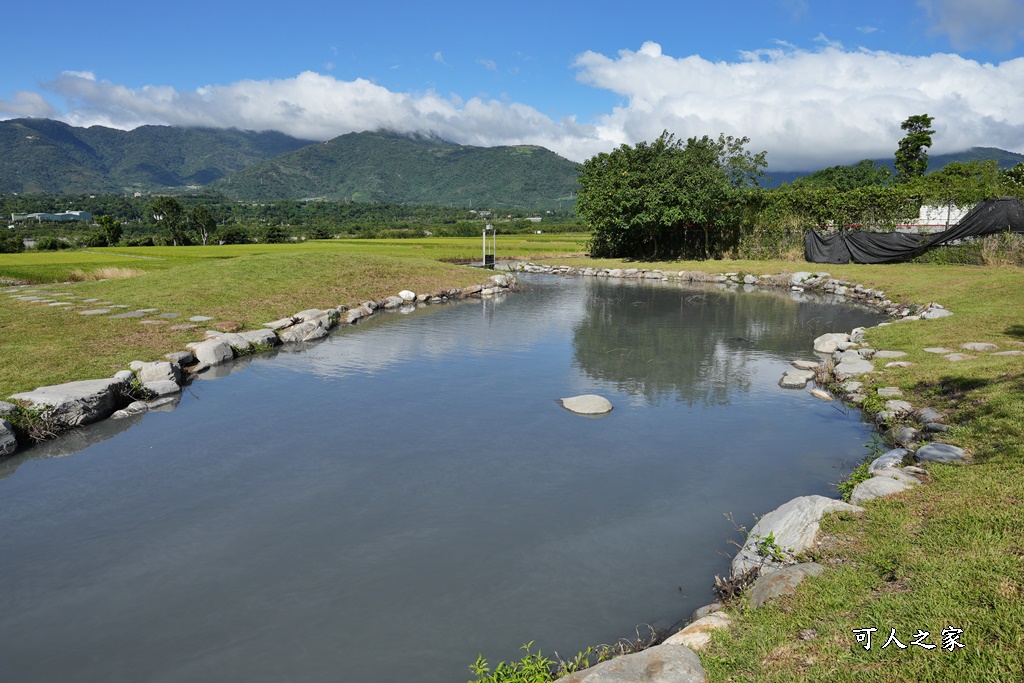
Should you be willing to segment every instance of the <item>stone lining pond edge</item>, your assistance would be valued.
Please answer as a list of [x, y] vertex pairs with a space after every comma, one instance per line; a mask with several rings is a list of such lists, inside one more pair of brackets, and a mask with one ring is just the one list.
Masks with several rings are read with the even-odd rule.
[[366, 301], [356, 306], [339, 305], [328, 309], [306, 309], [286, 318], [266, 323], [263, 328], [239, 332], [208, 330], [203, 340], [187, 344], [186, 351], [166, 354], [164, 361], [147, 362], [133, 361], [129, 370], [118, 371], [112, 378], [85, 380], [41, 387], [11, 395], [8, 401], [0, 401], [0, 459], [10, 456], [39, 440], [28, 438], [28, 434], [52, 438], [75, 428], [110, 418], [118, 419], [138, 415], [176, 395], [197, 376], [213, 367], [241, 357], [269, 350], [281, 344], [311, 342], [325, 337], [338, 325], [352, 325], [381, 311], [407, 312], [419, 307], [467, 298], [488, 298], [516, 288], [519, 284], [514, 276], [499, 273], [491, 276], [485, 283], [419, 294], [405, 290], [377, 301]]

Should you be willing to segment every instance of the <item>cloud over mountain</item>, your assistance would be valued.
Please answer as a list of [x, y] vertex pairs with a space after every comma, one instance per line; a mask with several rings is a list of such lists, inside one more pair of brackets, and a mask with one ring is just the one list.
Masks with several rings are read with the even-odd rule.
[[[899, 123], [911, 114], [928, 113], [935, 117], [935, 152], [951, 152], [982, 144], [1024, 152], [1024, 92], [1010, 85], [1024, 82], [1024, 58], [984, 64], [952, 54], [913, 56], [862, 49], [848, 50], [825, 39], [815, 51], [787, 46], [744, 53], [734, 61], [711, 61], [696, 55], [672, 57], [653, 42], [610, 56], [589, 51], [578, 55], [573, 65], [578, 82], [618, 95], [621, 104], [587, 122], [571, 117], [555, 121], [530, 104], [475, 97], [465, 100], [432, 92], [395, 92], [362, 78], [349, 81], [309, 71], [281, 80], [245, 80], [184, 91], [161, 85], [132, 88], [100, 79], [90, 72], [65, 72], [44, 89], [67, 103], [61, 112], [38, 93], [22, 91], [0, 105], [0, 117], [31, 116], [58, 118], [72, 124], [132, 128], [145, 123], [281, 131], [301, 138], [325, 140], [347, 132], [381, 129], [424, 134], [472, 145], [539, 144], [577, 161], [620, 144], [652, 139], [666, 129], [681, 137], [724, 134], [751, 137], [750, 148], [769, 150], [769, 162], [775, 170], [798, 170], [891, 155], [901, 134]], [[947, 0], [927, 0], [936, 24], [943, 25], [962, 4]], [[1001, 0], [987, 0], [984, 4], [999, 11]]]

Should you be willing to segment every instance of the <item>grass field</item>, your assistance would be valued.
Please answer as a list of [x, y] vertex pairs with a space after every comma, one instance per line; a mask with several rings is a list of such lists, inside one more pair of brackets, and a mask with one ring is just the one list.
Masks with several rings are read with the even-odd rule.
[[[928, 485], [867, 504], [864, 516], [827, 520], [823, 527], [834, 541], [813, 557], [833, 569], [805, 583], [796, 595], [741, 614], [737, 629], [718, 633], [702, 658], [712, 681], [1024, 681], [1024, 393], [1024, 357], [982, 356], [955, 364], [921, 349], [933, 346], [957, 347], [964, 342], [992, 342], [1007, 350], [1024, 347], [1024, 269], [899, 264], [875, 266], [827, 266], [831, 275], [885, 290], [890, 299], [921, 303], [937, 301], [956, 313], [953, 317], [872, 329], [868, 338], [874, 348], [906, 350], [914, 367], [879, 371], [868, 380], [872, 386], [899, 386], [912, 403], [946, 411], [953, 429], [943, 439], [966, 448], [975, 461], [968, 467], [931, 465]], [[251, 327], [298, 310], [380, 298], [404, 288], [427, 291], [480, 282], [487, 274], [441, 261], [479, 258], [477, 239], [382, 240], [355, 240], [237, 247], [108, 249], [73, 253], [0, 255], [0, 277], [59, 283], [72, 271], [115, 266], [146, 271], [128, 279], [45, 285], [45, 290], [113, 301], [132, 307], [150, 307], [239, 321]], [[199, 330], [177, 333], [127, 320], [91, 317], [4, 297], [0, 306], [0, 394], [5, 395], [42, 384], [108, 375], [135, 359], [152, 360], [196, 338]], [[498, 244], [498, 254], [573, 264], [761, 274], [823, 269], [801, 262], [720, 262], [645, 264], [590, 260], [579, 254], [584, 236], [550, 235]], [[930, 631], [933, 644], [948, 625], [963, 629], [963, 650], [881, 647], [893, 627], [905, 645], [917, 630]], [[878, 628], [870, 653], [854, 640], [853, 628]]]
[[[182, 247], [105, 248], [85, 251], [0, 254], [0, 277], [42, 283], [39, 295], [68, 294], [79, 298], [69, 310], [4, 297], [0, 310], [0, 358], [0, 396], [60, 382], [109, 376], [133, 360], [155, 360], [201, 337], [203, 329], [173, 332], [168, 326], [140, 325], [139, 320], [79, 315], [78, 311], [94, 308], [99, 304], [76, 303], [82, 299], [98, 299], [133, 309], [148, 308], [180, 313], [182, 320], [197, 314], [238, 322], [248, 329], [304, 309], [380, 299], [404, 289], [425, 293], [484, 281], [490, 273], [443, 261], [480, 260], [480, 241], [474, 238], [436, 238], [417, 240], [331, 240], [289, 244]], [[533, 258], [580, 254], [584, 235], [498, 236], [497, 255]], [[102, 268], [129, 269], [140, 273], [133, 277], [100, 281], [66, 282], [76, 270], [87, 275]]]

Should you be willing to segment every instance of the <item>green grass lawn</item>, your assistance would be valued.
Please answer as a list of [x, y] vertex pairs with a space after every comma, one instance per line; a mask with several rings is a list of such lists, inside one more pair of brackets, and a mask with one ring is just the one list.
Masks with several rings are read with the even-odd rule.
[[[67, 381], [109, 376], [133, 360], [154, 360], [201, 337], [203, 329], [173, 332], [166, 326], [143, 326], [138, 320], [78, 315], [78, 311], [99, 306], [77, 302], [82, 299], [100, 299], [133, 309], [153, 308], [181, 314], [180, 321], [197, 314], [238, 322], [248, 329], [304, 309], [377, 300], [406, 288], [421, 293], [484, 282], [490, 273], [449, 262], [481, 259], [481, 241], [475, 238], [431, 238], [414, 240], [330, 240], [283, 244], [215, 246], [107, 248], [77, 251], [0, 254], [0, 277], [41, 283], [41, 293], [66, 293], [79, 298], [70, 311], [4, 297], [0, 306], [0, 358], [0, 396]], [[580, 253], [586, 235], [500, 235], [497, 242], [498, 257], [538, 258]], [[110, 267], [139, 271], [134, 277], [101, 281], [66, 282], [75, 270], [87, 273]]]

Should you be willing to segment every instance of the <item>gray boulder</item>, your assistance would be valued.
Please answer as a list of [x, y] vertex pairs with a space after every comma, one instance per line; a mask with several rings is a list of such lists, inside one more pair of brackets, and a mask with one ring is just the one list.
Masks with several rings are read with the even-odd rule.
[[234, 356], [231, 346], [226, 342], [219, 339], [209, 339], [205, 341], [186, 345], [192, 352], [199, 363], [212, 366], [224, 363], [232, 359]]
[[137, 379], [142, 383], [162, 381], [168, 380], [179, 384], [181, 380], [181, 370], [178, 364], [165, 361], [143, 363], [135, 372]]
[[569, 675], [560, 679], [555, 683], [704, 683], [707, 679], [698, 657], [691, 649], [683, 645], [663, 644], [640, 652], [614, 658], [587, 669]]
[[224, 333], [217, 336], [220, 340], [230, 345], [236, 354], [243, 355], [252, 351], [252, 343], [239, 333]]
[[178, 393], [182, 390], [177, 383], [172, 380], [157, 380], [155, 381], [143, 382], [143, 387], [150, 392], [156, 397], [161, 397]]
[[59, 385], [41, 387], [32, 391], [15, 394], [11, 398], [28, 402], [31, 407], [37, 409], [45, 409], [50, 419], [63, 428], [88, 424], [108, 417], [116, 408], [128, 389], [128, 382], [111, 378], [72, 382]]
[[949, 444], [939, 443], [930, 443], [920, 448], [915, 454], [915, 459], [919, 462], [960, 463], [964, 462], [964, 450], [958, 447]]
[[813, 347], [815, 352], [831, 354], [838, 349], [840, 343], [850, 341], [849, 335], [845, 333], [828, 333], [818, 337], [814, 340]]
[[388, 296], [384, 301], [383, 307], [388, 310], [398, 308], [403, 305], [405, 301], [402, 297], [398, 296]]
[[398, 296], [405, 302], [412, 302], [416, 300], [416, 294], [410, 290], [403, 290], [398, 293]]
[[921, 484], [921, 480], [913, 475], [907, 468], [886, 468], [872, 473], [874, 477], [890, 478], [913, 486]]
[[4, 419], [0, 419], [0, 458], [13, 454], [17, 450], [18, 444], [12, 424]]
[[917, 417], [921, 422], [926, 423], [938, 421], [943, 418], [943, 414], [930, 407], [923, 407], [917, 410]]
[[947, 310], [939, 308], [930, 308], [930, 309], [920, 314], [921, 319], [925, 319], [926, 320], [944, 318], [953, 315], [953, 313]]
[[578, 396], [560, 399], [561, 405], [568, 410], [575, 413], [585, 415], [596, 415], [608, 413], [613, 409], [612, 403], [602, 396], [594, 395], [581, 395]]
[[271, 329], [264, 328], [238, 333], [238, 335], [254, 346], [265, 347], [271, 347], [279, 345], [281, 342], [277, 334]]
[[353, 324], [362, 318], [366, 316], [366, 312], [361, 307], [357, 307], [347, 311], [345, 321], [349, 324]]
[[806, 550], [811, 546], [820, 527], [820, 521], [824, 514], [843, 511], [860, 512], [862, 508], [837, 500], [816, 495], [795, 498], [763, 516], [751, 530], [744, 545], [732, 562], [731, 571], [733, 576], [741, 575], [755, 567], [761, 567], [762, 575], [780, 568], [786, 564], [758, 553], [758, 543], [772, 535], [777, 546], [787, 558]]
[[188, 351], [182, 351], [165, 354], [165, 359], [170, 362], [180, 365], [190, 365], [194, 363], [195, 359], [192, 353]]
[[862, 359], [852, 360], [844, 361], [835, 366], [834, 373], [838, 379], [845, 379], [849, 377], [873, 372], [875, 368], [871, 362]]
[[0, 416], [9, 415], [13, 413], [17, 410], [17, 406], [8, 402], [0, 401]]
[[122, 370], [114, 374], [113, 377], [116, 380], [125, 382], [129, 383], [135, 379], [135, 373], [129, 370]]
[[772, 599], [794, 593], [798, 585], [804, 581], [807, 577], [820, 575], [824, 571], [824, 567], [820, 564], [811, 562], [798, 564], [784, 568], [766, 575], [760, 576], [746, 594], [748, 607], [756, 608], [761, 606]]
[[319, 317], [310, 319], [279, 332], [281, 342], [307, 342], [322, 338], [328, 335], [330, 326], [330, 318], [325, 315]]
[[665, 640], [663, 644], [676, 645], [683, 645], [697, 651], [705, 649], [711, 640], [712, 631], [729, 628], [732, 624], [732, 619], [726, 612], [716, 611], [700, 618], [690, 623], [680, 631]]
[[813, 379], [815, 374], [813, 370], [802, 370], [792, 369], [785, 372], [778, 385], [783, 388], [791, 388], [802, 389], [806, 387], [807, 383]]
[[868, 473], [873, 473], [883, 469], [892, 468], [897, 468], [901, 466], [905, 458], [910, 452], [904, 448], [899, 448], [888, 451], [871, 462], [868, 468]]
[[821, 366], [821, 361], [792, 360], [790, 363], [793, 367], [799, 370], [812, 371]]
[[910, 488], [909, 484], [892, 477], [880, 476], [876, 476], [862, 482], [855, 487], [850, 496], [850, 503], [858, 505], [874, 498], [891, 495]]

